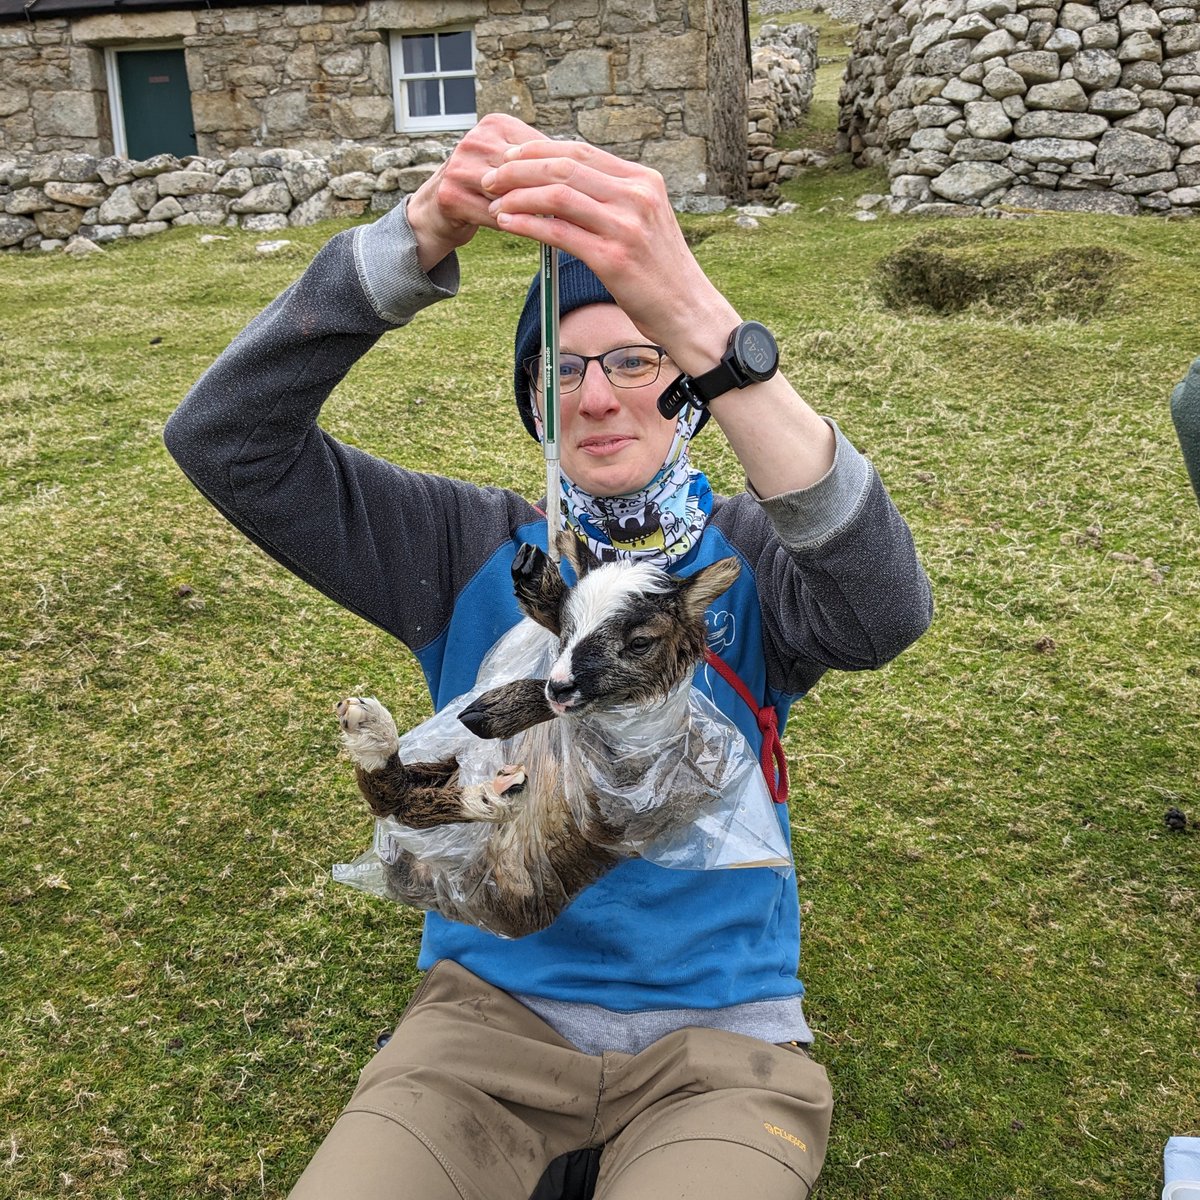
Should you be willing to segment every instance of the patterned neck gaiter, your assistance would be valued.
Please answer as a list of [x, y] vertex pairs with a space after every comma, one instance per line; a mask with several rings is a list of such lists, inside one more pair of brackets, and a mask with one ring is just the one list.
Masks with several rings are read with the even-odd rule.
[[[594, 497], [580, 488], [563, 472], [560, 526], [574, 531], [601, 563], [620, 559], [649, 562], [664, 569], [685, 556], [698, 543], [712, 509], [712, 490], [704, 474], [690, 465], [688, 455], [690, 440], [703, 413], [690, 407], [679, 414], [675, 435], [663, 466], [644, 488], [632, 494], [610, 497]], [[539, 439], [542, 428], [534, 413]]]

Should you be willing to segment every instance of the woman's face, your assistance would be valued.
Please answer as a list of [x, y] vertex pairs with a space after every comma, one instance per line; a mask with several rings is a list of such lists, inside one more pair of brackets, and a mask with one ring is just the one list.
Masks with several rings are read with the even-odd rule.
[[[647, 484], [663, 465], [675, 433], [676, 421], [663, 418], [656, 407], [657, 398], [679, 371], [665, 358], [656, 381], [637, 387], [614, 387], [598, 362], [587, 362], [582, 384], [561, 396], [559, 443], [563, 470], [578, 487], [595, 496], [616, 496], [636, 492]], [[572, 310], [560, 322], [560, 353], [598, 356], [620, 347], [651, 343], [615, 304], [601, 303]], [[541, 410], [542, 397], [536, 390], [533, 397]]]

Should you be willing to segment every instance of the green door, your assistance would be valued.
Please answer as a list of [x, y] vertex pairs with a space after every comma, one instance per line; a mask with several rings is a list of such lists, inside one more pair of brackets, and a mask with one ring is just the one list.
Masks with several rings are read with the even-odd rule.
[[196, 153], [196, 142], [183, 49], [118, 51], [117, 65], [128, 158], [142, 161], [160, 153], [170, 153], [180, 157]]

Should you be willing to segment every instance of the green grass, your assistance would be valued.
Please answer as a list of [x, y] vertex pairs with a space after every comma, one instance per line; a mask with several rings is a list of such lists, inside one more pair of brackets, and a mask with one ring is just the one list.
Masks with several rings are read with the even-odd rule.
[[[1200, 834], [1168, 832], [1163, 810], [1176, 804], [1200, 821], [1200, 520], [1168, 418], [1167, 395], [1199, 349], [1195, 326], [1196, 228], [1186, 223], [1080, 217], [938, 223], [946, 252], [1015, 260], [1107, 245], [1123, 258], [1097, 313], [1016, 320], [984, 299], [949, 317], [885, 308], [879, 264], [930, 231], [914, 219], [853, 220], [853, 200], [881, 179], [833, 165], [785, 187], [800, 209], [747, 230], [701, 218], [697, 255], [743, 311], [777, 330], [789, 376], [871, 456], [910, 523], [937, 596], [937, 621], [922, 642], [880, 674], [827, 677], [788, 725], [808, 1007], [838, 1100], [824, 1199], [1153, 1197], [1167, 1135], [1200, 1132], [1199, 966]], [[418, 916], [329, 882], [329, 867], [365, 847], [370, 827], [336, 743], [331, 703], [367, 686], [410, 723], [429, 711], [416, 667], [404, 650], [295, 581], [238, 535], [193, 492], [161, 448], [160, 426], [191, 383], [249, 318], [296, 275], [337, 225], [295, 232], [283, 257], [259, 258], [247, 233], [206, 245], [185, 229], [79, 261], [48, 255], [0, 256], [0, 1197], [283, 1197], [346, 1098], [378, 1032], [394, 1021], [414, 986]], [[509, 398], [510, 327], [537, 256], [511, 237], [480, 235], [465, 253], [462, 296], [387, 338], [354, 371], [325, 411], [331, 431], [406, 464], [538, 492], [542, 467]], [[714, 430], [696, 448], [719, 489], [736, 490], [742, 475]]]

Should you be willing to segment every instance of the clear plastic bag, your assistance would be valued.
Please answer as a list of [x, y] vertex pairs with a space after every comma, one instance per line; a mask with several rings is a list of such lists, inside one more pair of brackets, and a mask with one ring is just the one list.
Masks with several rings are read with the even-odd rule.
[[488, 783], [508, 764], [523, 764], [527, 783], [500, 821], [465, 821], [416, 830], [391, 817], [376, 817], [373, 846], [353, 862], [333, 867], [336, 880], [513, 938], [546, 927], [581, 889], [623, 858], [638, 857], [672, 869], [771, 868], [784, 875], [792, 869], [789, 842], [763, 778], [760, 764], [741, 733], [687, 678], [655, 706], [631, 705], [543, 722], [512, 738], [487, 741], [473, 736], [457, 715], [483, 693], [512, 680], [545, 677], [558, 652], [557, 638], [525, 619], [497, 642], [482, 663], [474, 688], [401, 737], [397, 754], [407, 764], [457, 758], [459, 788]]

